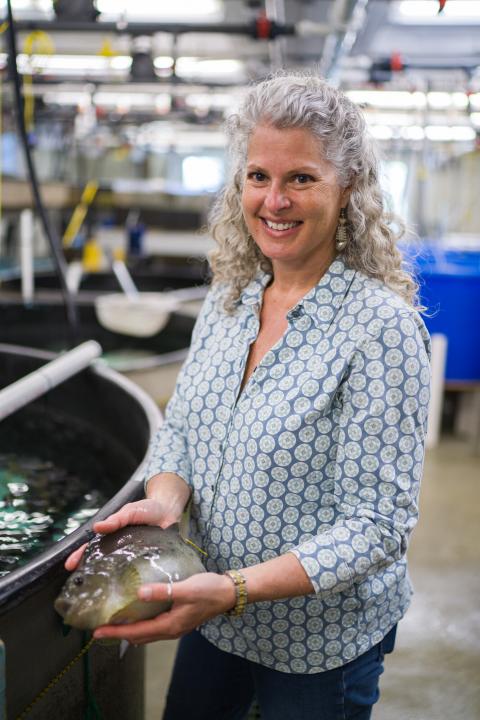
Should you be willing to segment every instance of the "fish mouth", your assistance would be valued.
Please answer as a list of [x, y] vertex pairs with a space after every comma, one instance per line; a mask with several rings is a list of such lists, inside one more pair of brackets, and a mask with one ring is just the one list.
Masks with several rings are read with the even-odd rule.
[[81, 630], [91, 630], [104, 623], [99, 619], [98, 612], [98, 608], [92, 605], [91, 607], [80, 609], [68, 600], [60, 597], [55, 600], [54, 607], [57, 613], [62, 617], [65, 624]]

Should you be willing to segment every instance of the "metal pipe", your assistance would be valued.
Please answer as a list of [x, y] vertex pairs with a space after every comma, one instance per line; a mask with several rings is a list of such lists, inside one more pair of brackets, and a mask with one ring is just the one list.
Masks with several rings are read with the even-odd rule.
[[0, 391], [0, 421], [34, 400], [43, 395], [56, 386], [88, 367], [92, 361], [100, 356], [103, 348], [94, 340], [85, 342], [8, 386]]
[[[92, 22], [29, 20], [22, 20], [15, 23], [18, 31], [26, 31], [43, 30], [49, 32], [91, 32], [135, 35], [151, 35], [162, 32], [177, 35], [187, 33], [211, 33], [245, 35], [258, 37], [257, 28], [257, 22], [238, 24], [224, 24], [220, 23], [210, 24], [138, 22]], [[279, 35], [296, 35], [295, 25], [281, 24], [271, 22], [270, 33], [272, 37], [264, 39], [271, 39]]]
[[20, 237], [20, 256], [21, 278], [21, 286], [22, 298], [25, 306], [29, 305], [33, 302], [34, 284], [33, 242], [34, 230], [33, 214], [31, 210], [26, 209], [21, 212], [20, 217], [19, 231]]

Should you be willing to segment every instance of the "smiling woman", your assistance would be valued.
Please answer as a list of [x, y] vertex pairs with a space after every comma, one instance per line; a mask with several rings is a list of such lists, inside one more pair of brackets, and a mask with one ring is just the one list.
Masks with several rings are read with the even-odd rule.
[[[212, 256], [213, 284], [195, 326], [190, 350], [155, 441], [146, 482], [146, 499], [125, 507], [94, 529], [108, 533], [128, 524], [172, 525], [190, 501], [190, 537], [204, 551], [206, 572], [172, 584], [170, 612], [124, 627], [102, 626], [94, 632], [96, 637], [120, 637], [139, 643], [182, 636], [163, 720], [244, 718], [255, 694], [264, 720], [368, 719], [377, 698], [384, 653], [392, 651], [396, 625], [408, 608], [411, 591], [404, 555], [416, 520], [429, 392], [429, 340], [423, 322], [413, 307], [416, 284], [403, 269], [378, 182], [376, 154], [358, 109], [345, 96], [318, 77], [281, 74], [250, 89], [237, 115], [230, 119], [231, 174], [213, 212], [211, 230], [219, 247]], [[137, 592], [148, 603], [167, 600], [168, 585], [153, 582]]]

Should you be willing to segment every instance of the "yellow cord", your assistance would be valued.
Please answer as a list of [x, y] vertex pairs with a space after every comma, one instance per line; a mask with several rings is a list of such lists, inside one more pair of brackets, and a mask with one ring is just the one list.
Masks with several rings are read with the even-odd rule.
[[87, 214], [89, 206], [93, 201], [98, 190], [99, 184], [97, 180], [90, 180], [86, 185], [81, 196], [80, 201], [74, 210], [63, 236], [63, 246], [68, 247], [72, 244], [80, 229]]
[[15, 720], [23, 720], [32, 710], [35, 705], [45, 696], [74, 665], [90, 648], [95, 641], [93, 636], [86, 645], [81, 650], [65, 667], [36, 697]]
[[[32, 55], [35, 49], [42, 54], [53, 54], [55, 49], [51, 38], [46, 32], [37, 30], [29, 34], [24, 41], [24, 52], [28, 55]], [[31, 74], [25, 74], [23, 82], [24, 112], [25, 125], [27, 132], [32, 132], [34, 125], [34, 108], [33, 79]]]
[[200, 548], [194, 543], [190, 540], [188, 538], [182, 537], [182, 540], [187, 543], [193, 547], [199, 552], [207, 557], [208, 557], [208, 555], [205, 551]]

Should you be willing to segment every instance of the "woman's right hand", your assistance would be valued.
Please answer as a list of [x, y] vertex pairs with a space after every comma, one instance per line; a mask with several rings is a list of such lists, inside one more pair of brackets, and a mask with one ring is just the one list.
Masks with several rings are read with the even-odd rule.
[[[190, 490], [183, 479], [171, 473], [164, 473], [153, 477], [148, 484], [148, 490], [153, 496], [134, 502], [125, 504], [122, 508], [105, 519], [94, 523], [93, 530], [97, 533], [108, 534], [128, 525], [154, 525], [165, 528], [181, 520], [182, 513], [189, 499]], [[65, 568], [69, 571], [74, 571], [83, 555], [87, 542], [71, 554], [65, 562]]]

